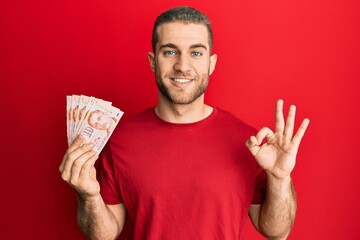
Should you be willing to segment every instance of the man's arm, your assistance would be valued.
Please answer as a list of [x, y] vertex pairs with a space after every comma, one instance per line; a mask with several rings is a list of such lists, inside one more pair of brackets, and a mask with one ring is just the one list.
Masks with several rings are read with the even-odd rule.
[[290, 177], [286, 179], [282, 180], [272, 178], [268, 176], [268, 186], [267, 191], [266, 198], [263, 204], [251, 205], [249, 213], [250, 218], [253, 224], [257, 230], [269, 239], [275, 239], [279, 240], [284, 239], [288, 236], [292, 228], [295, 219], [296, 209], [296, 194], [291, 181]]
[[98, 156], [92, 149], [92, 144], [83, 144], [84, 139], [80, 134], [68, 149], [59, 168], [63, 180], [65, 181], [78, 192], [78, 222], [80, 227], [87, 237], [89, 239], [114, 239], [121, 233], [125, 219], [125, 208], [123, 204], [111, 205], [106, 205], [103, 200], [100, 194], [100, 185], [96, 178], [96, 170], [94, 166], [95, 162], [98, 158]]
[[88, 239], [116, 239], [121, 232], [124, 224], [125, 216], [125, 208], [123, 204], [109, 205], [105, 205], [101, 196], [96, 197], [92, 199], [85, 200], [78, 196], [78, 223], [80, 227]]
[[[297, 152], [302, 138], [309, 124], [309, 119], [304, 119], [295, 135], [294, 134], [294, 127], [296, 106], [291, 105], [289, 111], [285, 125], [283, 113], [283, 100], [278, 100], [276, 107], [276, 128], [275, 133], [267, 127], [262, 128], [255, 136], [250, 137], [246, 144], [250, 152], [252, 153], [260, 167], [263, 168], [267, 175], [267, 191], [265, 200], [262, 205], [252, 205], [249, 214], [254, 225], [261, 233], [270, 239], [285, 239], [290, 232], [294, 222], [296, 210], [296, 195], [291, 180], [291, 173], [295, 166]], [[264, 139], [266, 139], [266, 143], [262, 144]]]

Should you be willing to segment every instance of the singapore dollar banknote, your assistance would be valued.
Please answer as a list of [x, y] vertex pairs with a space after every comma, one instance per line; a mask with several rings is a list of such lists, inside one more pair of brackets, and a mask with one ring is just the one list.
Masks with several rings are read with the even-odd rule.
[[68, 145], [70, 146], [74, 140], [79, 134], [83, 135], [85, 139], [84, 143], [92, 143], [94, 151], [99, 154], [107, 142], [123, 114], [121, 110], [113, 106], [111, 102], [96, 98], [83, 95], [74, 95], [76, 94], [66, 96], [67, 101], [66, 106], [67, 128], [67, 137]]

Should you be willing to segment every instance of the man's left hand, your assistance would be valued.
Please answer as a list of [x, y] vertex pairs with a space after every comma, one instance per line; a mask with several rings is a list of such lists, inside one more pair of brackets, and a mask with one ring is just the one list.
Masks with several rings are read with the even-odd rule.
[[[257, 134], [256, 136], [251, 136], [246, 145], [260, 166], [268, 173], [279, 179], [284, 179], [290, 176], [291, 173], [295, 166], [297, 152], [302, 138], [309, 124], [309, 119], [304, 119], [295, 135], [293, 135], [294, 131], [294, 127], [296, 107], [293, 105], [290, 106], [285, 126], [283, 111], [283, 101], [278, 99], [276, 107], [276, 128], [275, 133], [270, 129], [266, 127], [262, 128]], [[262, 143], [265, 138], [266, 142], [262, 144]]]

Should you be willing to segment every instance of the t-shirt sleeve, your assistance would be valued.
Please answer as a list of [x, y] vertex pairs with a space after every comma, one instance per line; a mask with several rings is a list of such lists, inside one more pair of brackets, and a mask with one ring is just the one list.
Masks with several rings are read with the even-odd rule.
[[105, 203], [111, 205], [122, 203], [123, 201], [115, 176], [114, 171], [114, 167], [111, 150], [110, 144], [107, 144], [100, 156], [98, 167], [98, 179], [100, 186], [100, 193]]
[[255, 189], [251, 204], [261, 204], [264, 202], [266, 195], [266, 190], [267, 184], [266, 175], [264, 171], [260, 168], [259, 167], [255, 181]]

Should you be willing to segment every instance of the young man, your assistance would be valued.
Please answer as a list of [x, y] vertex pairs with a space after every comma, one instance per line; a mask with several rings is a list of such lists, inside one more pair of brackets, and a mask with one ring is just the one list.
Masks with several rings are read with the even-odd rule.
[[[304, 120], [294, 136], [295, 105], [290, 107], [288, 116], [285, 124], [282, 111], [283, 103], [280, 99], [276, 107], [276, 132], [264, 127], [257, 134], [254, 129], [226, 111], [204, 104], [204, 95], [210, 76], [215, 68], [217, 56], [211, 55], [212, 45], [212, 33], [209, 21], [205, 15], [195, 9], [187, 7], [179, 7], [164, 12], [156, 20], [153, 31], [153, 52], [148, 54], [151, 69], [155, 73], [158, 90], [158, 105], [120, 123], [102, 154], [97, 181], [94, 164], [98, 157], [92, 150], [92, 145], [82, 145], [82, 136], [78, 137], [67, 151], [60, 167], [62, 178], [78, 191], [79, 199], [78, 221], [80, 226], [89, 239], [142, 239], [232, 239], [242, 239], [245, 220], [248, 214], [258, 232], [270, 239], [285, 239], [290, 232], [295, 218], [296, 206], [295, 194], [291, 180], [291, 173], [295, 165], [296, 154], [301, 140], [309, 123], [308, 119]], [[261, 144], [265, 138], [267, 143]]]

